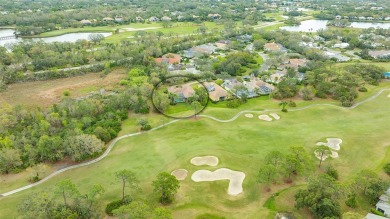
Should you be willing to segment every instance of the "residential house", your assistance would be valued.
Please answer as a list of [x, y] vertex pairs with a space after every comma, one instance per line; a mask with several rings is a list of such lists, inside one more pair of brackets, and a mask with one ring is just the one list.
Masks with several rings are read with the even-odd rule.
[[376, 205], [376, 210], [377, 210], [383, 213], [386, 217], [390, 217], [390, 202], [389, 204], [390, 198], [390, 188], [388, 188], [388, 189], [385, 193], [381, 195], [377, 204]]
[[103, 18], [104, 23], [105, 22], [109, 22], [114, 21], [114, 19], [110, 17], [107, 17]]
[[205, 82], [204, 84], [209, 94], [209, 98], [214, 102], [222, 101], [226, 99], [228, 96], [228, 92], [220, 86], [217, 84], [213, 82]]
[[148, 20], [151, 22], [156, 22], [160, 21], [160, 19], [154, 16], [150, 17]]
[[375, 51], [369, 51], [368, 54], [372, 57], [376, 59], [386, 58], [390, 57], [390, 50], [379, 50]]
[[366, 219], [388, 219], [388, 218], [377, 215], [370, 213], [369, 213], [363, 218]]
[[143, 18], [139, 16], [138, 16], [135, 18], [136, 22], [142, 22], [143, 20]]
[[264, 49], [265, 51], [274, 52], [286, 52], [287, 50], [280, 44], [272, 42], [273, 43], [267, 43], [264, 45]]
[[299, 67], [303, 67], [307, 65], [308, 60], [306, 59], [289, 59], [285, 65], [285, 67], [289, 67], [294, 69], [298, 69]]
[[221, 86], [226, 90], [232, 93], [236, 96], [239, 96], [235, 90], [235, 88], [240, 87], [238, 86], [243, 86], [243, 84], [236, 79], [227, 79], [229, 80], [225, 80]]
[[93, 23], [89, 20], [81, 20], [80, 23], [84, 25], [89, 25]]
[[259, 79], [253, 76], [251, 76], [251, 78], [249, 82], [245, 81], [243, 82], [244, 86], [248, 89], [248, 97], [254, 97], [260, 95], [267, 95], [271, 93], [275, 88], [274, 86]]
[[370, 21], [374, 20], [374, 18], [372, 17], [367, 17], [366, 19]]
[[366, 20], [366, 17], [362, 16], [357, 18], [360, 20]]
[[122, 16], [116, 16], [115, 18], [115, 22], [123, 22], [124, 20]]
[[168, 88], [168, 92], [171, 94], [174, 94], [173, 102], [177, 103], [181, 103], [186, 102], [187, 99], [195, 94], [195, 90], [193, 89], [191, 85], [185, 84], [183, 85], [178, 85], [172, 86]]
[[157, 63], [161, 63], [174, 64], [180, 64], [181, 58], [181, 56], [177, 54], [169, 53], [164, 55], [160, 58], [157, 58], [155, 59]]
[[390, 21], [390, 17], [387, 17], [383, 19], [386, 21]]
[[208, 17], [212, 19], [220, 19], [221, 17], [221, 15], [219, 14], [208, 14]]
[[160, 19], [163, 21], [171, 21], [171, 18], [167, 16], [164, 16]]
[[284, 78], [282, 77], [285, 77], [287, 73], [287, 70], [285, 69], [281, 71], [276, 71], [272, 74], [270, 75], [269, 79], [266, 80], [267, 82], [278, 83]]
[[215, 46], [219, 49], [224, 50], [228, 49], [228, 45], [229, 46], [231, 42], [228, 40], [222, 40], [215, 42]]
[[217, 47], [211, 44], [202, 44], [204, 45], [197, 46], [190, 49], [184, 51], [184, 57], [191, 58], [196, 57], [200, 57], [204, 55], [211, 55], [217, 48]]
[[348, 47], [349, 47], [349, 43], [338, 43], [334, 44], [333, 48], [339, 48], [344, 49]]
[[6, 11], [0, 11], [0, 14], [2, 15], [6, 15], [10, 12]]

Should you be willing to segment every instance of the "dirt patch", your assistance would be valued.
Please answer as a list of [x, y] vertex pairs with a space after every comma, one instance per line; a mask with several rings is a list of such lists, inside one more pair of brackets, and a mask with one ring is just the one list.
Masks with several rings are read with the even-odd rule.
[[229, 180], [229, 184], [227, 192], [230, 195], [234, 196], [239, 194], [243, 192], [243, 189], [242, 184], [245, 178], [245, 173], [237, 171], [235, 171], [225, 168], [221, 168], [213, 172], [206, 170], [199, 170], [194, 173], [191, 177], [192, 180], [196, 182], [206, 182], [222, 180]]
[[270, 114], [274, 119], [279, 120], [280, 118], [280, 116], [279, 115], [275, 113], [272, 113]]
[[101, 78], [99, 73], [92, 73], [80, 76], [44, 81], [39, 81], [20, 83], [10, 85], [6, 91], [1, 93], [0, 98], [0, 104], [4, 104], [7, 103], [11, 105], [18, 105], [18, 104], [30, 106], [49, 106], [60, 101], [64, 91], [70, 91], [70, 97], [73, 98], [84, 96], [91, 92], [103, 89], [109, 90], [117, 86], [119, 81], [127, 76], [125, 70], [120, 69], [116, 69], [105, 77]]
[[184, 169], [178, 169], [173, 171], [172, 170], [171, 175], [175, 176], [177, 180], [183, 180], [187, 177], [188, 173], [188, 171]]
[[200, 157], [196, 157], [192, 158], [190, 162], [194, 165], [199, 166], [203, 165], [214, 166], [218, 165], [219, 160], [218, 159], [216, 156], [204, 156]]
[[261, 120], [268, 121], [272, 121], [272, 118], [270, 116], [266, 115], [261, 115], [257, 117]]
[[254, 117], [253, 114], [245, 114], [244, 116], [247, 118], [253, 118]]

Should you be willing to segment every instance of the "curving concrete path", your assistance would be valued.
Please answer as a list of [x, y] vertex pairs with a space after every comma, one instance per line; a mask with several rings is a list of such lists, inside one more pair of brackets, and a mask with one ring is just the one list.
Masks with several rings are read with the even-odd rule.
[[[106, 157], [111, 151], [117, 142], [122, 139], [142, 134], [148, 132], [138, 132], [136, 133], [128, 134], [115, 138], [109, 145], [104, 153], [99, 157], [90, 161], [70, 166], [56, 171], [46, 177], [35, 183], [30, 184], [17, 189], [11, 190], [11, 191], [0, 194], [0, 197], [8, 196], [28, 189], [43, 183], [55, 176], [63, 172], [73, 169], [89, 165], [98, 162]], [[385, 91], [390, 91], [390, 89], [382, 89], [374, 95], [366, 99], [356, 103], [352, 106], [348, 108], [331, 104], [313, 104], [305, 107], [293, 109], [288, 110], [291, 112], [303, 110], [313, 107], [318, 106], [331, 106], [345, 109], [349, 110], [357, 107], [376, 98], [380, 95]], [[279, 107], [274, 109], [267, 109], [258, 111], [250, 110], [244, 110], [239, 112], [234, 116], [231, 119], [223, 120], [207, 115], [197, 115], [200, 117], [208, 118], [218, 122], [225, 123], [231, 122], [235, 120], [240, 116], [245, 113], [254, 113], [274, 111], [280, 111]], [[167, 125], [172, 124], [181, 120], [182, 119], [178, 119], [169, 122], [163, 125], [161, 125], [150, 130], [149, 132], [159, 129]]]

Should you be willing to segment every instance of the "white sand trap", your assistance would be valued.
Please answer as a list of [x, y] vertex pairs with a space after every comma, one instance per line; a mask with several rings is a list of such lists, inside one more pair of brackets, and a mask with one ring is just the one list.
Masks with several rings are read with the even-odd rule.
[[339, 154], [338, 156], [338, 152], [332, 151], [332, 154], [329, 156], [333, 158], [338, 158]]
[[340, 145], [342, 142], [342, 140], [338, 138], [327, 138], [328, 143], [318, 142], [316, 144], [317, 146], [321, 146], [322, 145], [327, 146], [332, 149], [335, 150], [340, 150]]
[[279, 120], [280, 118], [280, 116], [279, 115], [275, 113], [272, 113], [270, 114], [274, 119]]
[[[324, 155], [322, 158], [323, 161], [327, 159], [329, 157], [333, 158], [337, 158], [339, 157], [338, 152], [333, 151], [332, 150], [330, 155]], [[320, 152], [319, 154], [316, 150], [314, 153], [316, 157], [320, 160], [321, 160]]]
[[196, 157], [192, 158], [190, 162], [194, 165], [199, 166], [203, 165], [214, 166], [218, 165], [219, 160], [218, 159], [216, 156], [204, 156], [200, 157]]
[[390, 94], [386, 97], [389, 97], [390, 99]]
[[254, 117], [253, 114], [245, 114], [245, 117], [248, 118], [253, 118]]
[[243, 189], [242, 184], [244, 180], [245, 176], [245, 173], [237, 171], [235, 171], [225, 168], [220, 168], [213, 172], [206, 170], [199, 170], [193, 173], [191, 177], [192, 180], [196, 182], [208, 181], [229, 180], [228, 193], [230, 195], [234, 196], [239, 194], [243, 192]]
[[172, 170], [171, 175], [175, 176], [177, 180], [183, 180], [187, 177], [188, 173], [189, 172], [185, 169], [178, 169], [173, 171]]
[[[315, 151], [314, 152], [315, 156], [320, 160], [321, 160], [321, 157], [319, 152]], [[326, 160], [329, 156], [328, 155], [324, 155], [323, 157], [322, 155], [322, 161]]]
[[270, 116], [266, 115], [261, 115], [257, 117], [261, 120], [268, 121], [272, 121], [272, 118]]

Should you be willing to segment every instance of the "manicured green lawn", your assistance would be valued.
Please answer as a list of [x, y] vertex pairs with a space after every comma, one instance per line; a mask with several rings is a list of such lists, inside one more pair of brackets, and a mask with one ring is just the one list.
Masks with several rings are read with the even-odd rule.
[[[273, 105], [281, 117], [279, 121], [266, 122], [255, 118], [261, 113], [254, 113], [255, 117], [251, 119], [241, 116], [235, 121], [228, 123], [219, 123], [207, 118], [183, 120], [155, 131], [146, 133], [119, 141], [108, 157], [95, 164], [63, 173], [37, 187], [0, 199], [0, 218], [14, 218], [17, 214], [17, 206], [20, 201], [32, 192], [50, 189], [60, 180], [68, 178], [75, 182], [83, 193], [94, 184], [98, 183], [107, 189], [101, 200], [104, 204], [120, 197], [120, 184], [114, 181], [114, 172], [123, 169], [130, 169], [135, 172], [142, 183], [143, 197], [157, 204], [157, 198], [152, 192], [151, 182], [159, 172], [164, 171], [170, 172], [178, 168], [186, 168], [189, 172], [189, 176], [184, 180], [173, 204], [167, 207], [174, 212], [175, 218], [193, 218], [200, 214], [209, 213], [220, 215], [229, 218], [269, 218], [273, 213], [263, 205], [270, 194], [261, 191], [256, 182], [256, 175], [263, 157], [271, 150], [279, 150], [284, 152], [291, 146], [303, 146], [312, 153], [316, 142], [329, 137], [337, 137], [343, 140], [338, 159], [326, 160], [325, 163], [331, 163], [339, 170], [341, 182], [351, 180], [356, 173], [364, 168], [375, 169], [382, 163], [390, 144], [388, 139], [390, 99], [388, 91], [371, 101], [351, 110], [332, 106], [316, 106], [296, 112], [280, 113], [275, 101], [267, 101], [265, 97], [249, 102], [246, 108], [259, 109]], [[244, 193], [237, 197], [230, 197], [226, 192], [228, 181], [194, 183], [190, 178], [193, 172], [200, 169], [214, 170], [223, 167], [245, 172]], [[220, 161], [219, 165], [215, 167], [197, 167], [190, 164], [190, 158], [201, 155], [214, 155], [219, 157]], [[222, 117], [232, 117], [239, 109], [228, 109], [217, 105], [208, 108], [204, 113]], [[292, 200], [281, 202], [282, 194], [275, 199], [275, 209], [290, 209], [293, 204]], [[303, 106], [307, 102], [298, 103], [298, 107]], [[291, 197], [291, 192], [286, 197]], [[390, 85], [386, 84], [381, 87]]]

